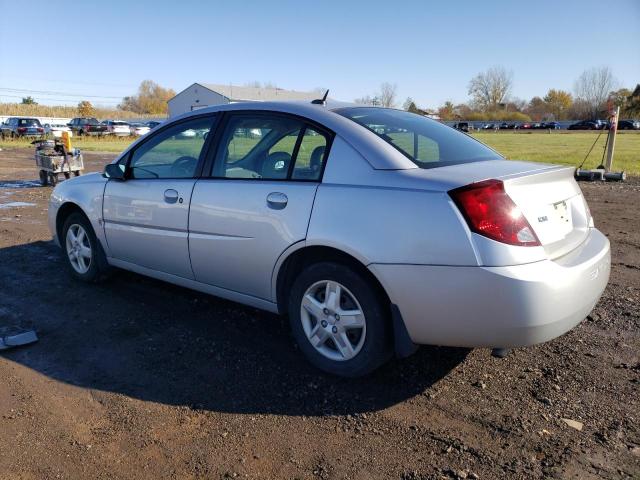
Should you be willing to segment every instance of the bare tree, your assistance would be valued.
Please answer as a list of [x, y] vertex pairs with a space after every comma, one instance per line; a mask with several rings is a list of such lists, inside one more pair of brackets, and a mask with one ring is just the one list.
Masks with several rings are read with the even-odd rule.
[[388, 82], [383, 82], [380, 87], [380, 92], [378, 96], [380, 101], [380, 105], [384, 107], [394, 107], [396, 103], [397, 91], [397, 84], [392, 84]]
[[510, 92], [512, 85], [513, 73], [500, 66], [490, 67], [486, 72], [481, 72], [470, 81], [468, 89], [468, 94], [472, 96], [475, 106], [485, 111], [494, 111], [502, 104], [504, 104]]
[[380, 104], [380, 100], [376, 97], [372, 97], [369, 95], [365, 95], [365, 96], [354, 99], [354, 103], [358, 104], [367, 105], [378, 105]]
[[588, 108], [591, 118], [597, 118], [600, 111], [604, 108], [610, 92], [618, 86], [618, 82], [614, 77], [609, 67], [595, 67], [584, 71], [576, 81], [574, 85], [574, 91], [577, 99], [583, 102]]

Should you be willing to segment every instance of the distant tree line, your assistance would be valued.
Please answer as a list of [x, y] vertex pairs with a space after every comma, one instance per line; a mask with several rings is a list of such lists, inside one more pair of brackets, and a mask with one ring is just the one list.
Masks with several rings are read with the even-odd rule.
[[[583, 72], [574, 83], [573, 93], [563, 90], [551, 88], [543, 97], [536, 96], [528, 101], [510, 96], [513, 85], [513, 73], [503, 67], [495, 66], [474, 76], [470, 81], [468, 87], [469, 102], [456, 104], [450, 101], [433, 110], [419, 107], [410, 96], [402, 105], [403, 110], [424, 114], [437, 114], [442, 120], [541, 121], [575, 119], [595, 119], [605, 117], [610, 107], [619, 106], [621, 110], [621, 118], [632, 118], [640, 115], [640, 83], [633, 91], [621, 87], [608, 67], [591, 68]], [[388, 107], [397, 107], [397, 85], [386, 82], [381, 85], [379, 92], [354, 99], [355, 103]]]

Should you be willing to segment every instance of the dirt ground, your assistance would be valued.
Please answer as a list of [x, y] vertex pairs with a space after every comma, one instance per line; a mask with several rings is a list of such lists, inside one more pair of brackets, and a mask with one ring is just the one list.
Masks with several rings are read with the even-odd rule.
[[[320, 374], [307, 364], [295, 348], [285, 321], [271, 314], [121, 271], [106, 283], [90, 286], [71, 281], [45, 224], [50, 187], [39, 187], [30, 149], [11, 149], [0, 152], [0, 325], [33, 325], [40, 336], [39, 344], [0, 353], [0, 479], [225, 478], [377, 479], [502, 478], [640, 478], [640, 181], [634, 178], [623, 184], [582, 184], [598, 227], [610, 237], [613, 252], [611, 282], [594, 312], [573, 331], [547, 344], [514, 351], [504, 360], [491, 357], [489, 351], [426, 347], [408, 359], [393, 362], [365, 379], [345, 381]], [[113, 155], [86, 154], [88, 170], [99, 170]], [[562, 418], [583, 423], [582, 431], [567, 425]]]

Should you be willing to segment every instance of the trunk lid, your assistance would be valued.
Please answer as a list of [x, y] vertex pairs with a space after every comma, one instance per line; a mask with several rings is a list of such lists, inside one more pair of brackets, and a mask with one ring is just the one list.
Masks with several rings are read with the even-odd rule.
[[590, 219], [589, 211], [581, 191], [573, 175], [575, 169], [568, 167], [558, 167], [553, 169], [517, 175], [511, 175], [501, 179], [504, 183], [505, 191], [519, 208], [535, 232], [544, 248], [548, 258], [553, 259], [564, 255], [580, 245], [587, 238]]

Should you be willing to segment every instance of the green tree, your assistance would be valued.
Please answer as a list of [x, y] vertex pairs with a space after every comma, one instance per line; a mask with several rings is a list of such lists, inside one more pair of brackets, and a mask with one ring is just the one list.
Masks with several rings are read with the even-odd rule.
[[573, 104], [573, 98], [571, 94], [563, 90], [550, 89], [543, 99], [547, 105], [549, 110], [554, 116], [556, 120], [566, 119], [567, 115]]
[[37, 105], [37, 103], [34, 99], [33, 97], [29, 96], [22, 98], [21, 104], [28, 105]]
[[626, 115], [631, 116], [640, 115], [640, 84], [637, 84], [634, 90], [631, 94], [627, 99], [626, 106]]
[[78, 115], [81, 117], [91, 117], [95, 116], [95, 109], [91, 103], [88, 101], [84, 100], [80, 102], [79, 102], [77, 107]]

